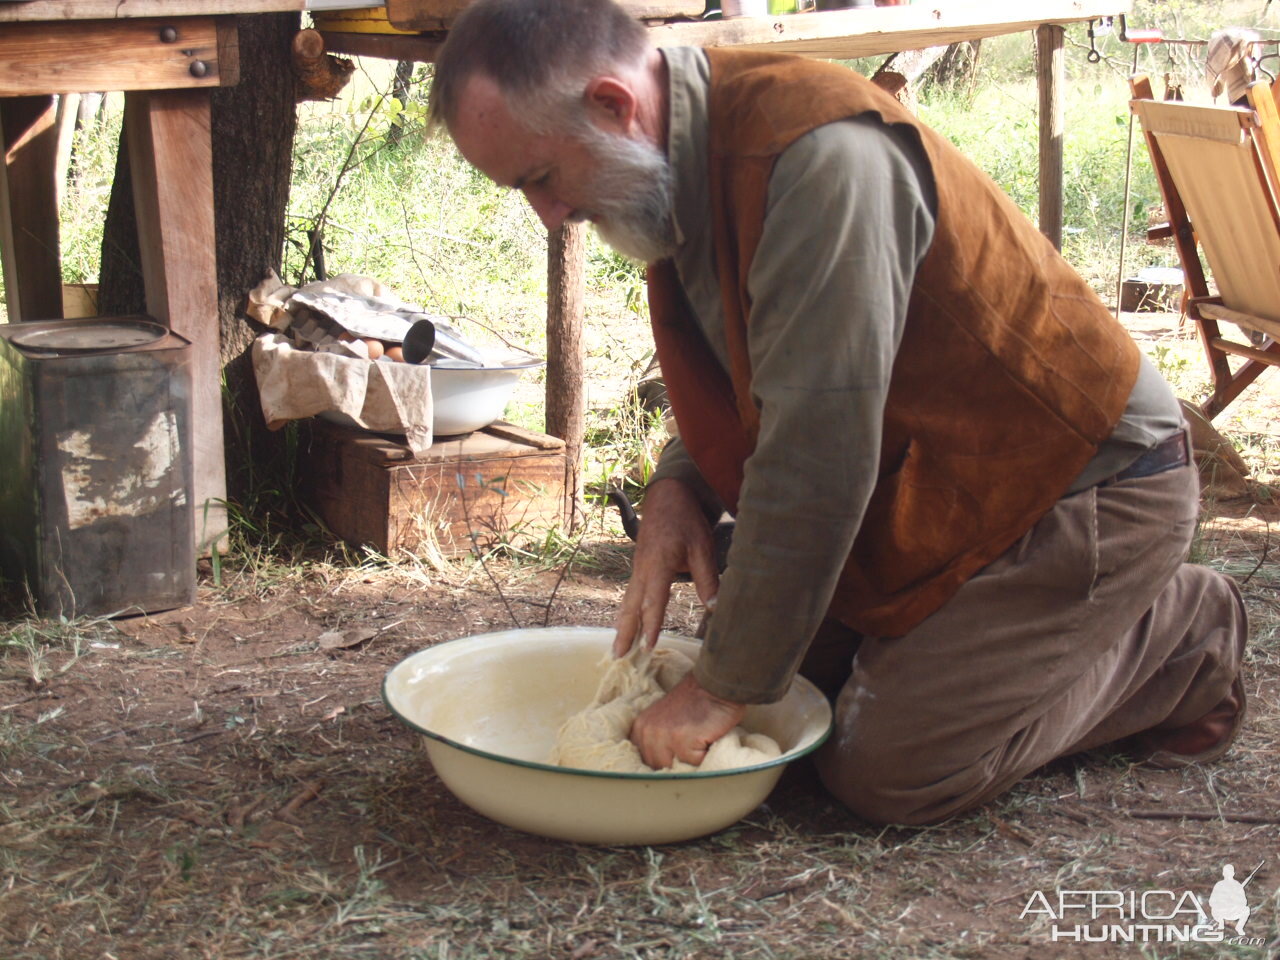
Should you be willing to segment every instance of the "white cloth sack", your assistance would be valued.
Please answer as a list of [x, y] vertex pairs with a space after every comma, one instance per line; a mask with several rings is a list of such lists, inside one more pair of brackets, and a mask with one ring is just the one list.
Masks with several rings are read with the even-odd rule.
[[253, 343], [252, 358], [264, 415], [269, 429], [279, 429], [286, 421], [326, 413], [339, 414], [366, 430], [404, 435], [413, 454], [418, 457], [431, 447], [433, 410], [429, 366], [394, 362], [372, 361], [325, 352], [301, 350], [292, 346], [288, 337], [272, 331], [261, 336]]

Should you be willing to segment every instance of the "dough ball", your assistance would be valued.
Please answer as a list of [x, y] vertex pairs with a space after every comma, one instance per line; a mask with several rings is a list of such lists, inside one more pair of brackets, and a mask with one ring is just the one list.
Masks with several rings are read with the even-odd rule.
[[[625, 657], [614, 660], [606, 658], [604, 672], [592, 702], [562, 725], [549, 759], [550, 763], [573, 768], [615, 772], [656, 772], [642, 761], [639, 749], [627, 739], [635, 717], [667, 693], [692, 669], [693, 663], [686, 655], [672, 649], [642, 650], [638, 643]], [[677, 761], [668, 769], [673, 772], [727, 770], [758, 765], [781, 755], [781, 747], [768, 736], [737, 727], [710, 746], [701, 766], [697, 766]]]

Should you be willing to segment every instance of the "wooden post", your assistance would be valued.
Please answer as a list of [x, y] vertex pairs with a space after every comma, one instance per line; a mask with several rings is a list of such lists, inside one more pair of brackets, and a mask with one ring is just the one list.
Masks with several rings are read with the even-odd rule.
[[147, 309], [156, 320], [192, 342], [194, 487], [193, 491], [197, 555], [205, 556], [226, 536], [226, 473], [220, 385], [221, 371], [215, 250], [209, 91], [199, 89], [127, 94], [125, 116]]
[[585, 292], [585, 223], [567, 223], [549, 233], [548, 244], [547, 373], [546, 378], [546, 433], [564, 440], [566, 448], [566, 504], [571, 528], [576, 525], [581, 477], [582, 445], [584, 433], [584, 362], [582, 336]]
[[53, 95], [0, 98], [0, 196], [0, 246], [9, 321], [58, 319], [62, 317], [61, 265], [57, 191], [55, 176], [58, 135]]
[[1063, 89], [1065, 74], [1063, 53], [1065, 28], [1055, 24], [1043, 24], [1036, 29], [1040, 132], [1039, 145], [1039, 227], [1057, 249], [1061, 250], [1063, 220], [1064, 116]]
[[66, 196], [66, 188], [73, 150], [74, 138], [82, 96], [79, 92], [59, 95], [56, 113], [56, 160], [54, 181], [58, 207], [60, 208]]

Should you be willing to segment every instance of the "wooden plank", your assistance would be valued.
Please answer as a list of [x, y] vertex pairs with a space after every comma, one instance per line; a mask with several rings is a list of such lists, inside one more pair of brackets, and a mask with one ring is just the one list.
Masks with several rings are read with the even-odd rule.
[[239, 35], [236, 19], [231, 17], [220, 17], [216, 20], [218, 69], [223, 86], [233, 86], [239, 84], [240, 74]]
[[386, 0], [386, 10], [388, 19], [392, 25], [400, 29], [417, 30], [436, 30], [444, 28], [456, 18], [469, 4], [471, 0]]
[[10, 321], [62, 318], [60, 241], [56, 176], [58, 132], [53, 96], [13, 97], [0, 101], [0, 206], [0, 255], [3, 265], [7, 313]]
[[1065, 81], [1064, 48], [1065, 28], [1056, 24], [1044, 24], [1036, 29], [1037, 55], [1037, 76], [1039, 96], [1039, 227], [1056, 249], [1061, 250], [1064, 206], [1063, 188], [1064, 162], [1064, 103], [1063, 90]]
[[[1268, 186], [1271, 199], [1270, 207], [1274, 215], [1280, 215], [1276, 193], [1280, 186], [1280, 116], [1269, 84], [1265, 81], [1259, 81], [1249, 86], [1247, 92], [1248, 100], [1254, 110], [1257, 120], [1257, 127], [1252, 131], [1256, 149], [1256, 156], [1260, 164], [1259, 176]], [[1280, 219], [1276, 219], [1277, 231], [1280, 231]], [[1280, 271], [1280, 263], [1275, 268]]]
[[157, 17], [178, 17], [264, 13], [278, 11], [301, 11], [307, 9], [306, 0], [26, 0], [20, 3], [0, 2], [0, 23], [51, 21], [112, 20]]
[[585, 427], [583, 330], [585, 303], [585, 224], [566, 222], [548, 235], [547, 375], [545, 392], [546, 428], [548, 433], [565, 441], [569, 474], [565, 479], [565, 488], [571, 515], [576, 516], [576, 506], [580, 491], [581, 456]]
[[484, 429], [485, 432], [506, 440], [531, 446], [537, 449], [559, 451], [566, 449], [564, 441], [555, 437], [530, 431], [511, 423], [503, 421], [497, 421]]
[[[470, 4], [471, 0], [386, 0], [387, 17], [391, 24], [399, 29], [422, 30], [436, 30], [445, 28]], [[705, 7], [703, 0], [619, 0], [621, 6], [638, 19], [664, 19], [678, 17], [700, 17]]]
[[1275, 320], [1244, 313], [1214, 302], [1202, 302], [1197, 304], [1197, 308], [1201, 314], [1217, 320], [1229, 322], [1245, 330], [1258, 330], [1277, 340], [1280, 340], [1280, 323]]
[[334, 438], [331, 442], [339, 443], [354, 456], [364, 461], [384, 467], [397, 466], [408, 460], [420, 463], [458, 462], [526, 455], [532, 450], [559, 452], [564, 450], [564, 442], [554, 437], [532, 432], [500, 420], [480, 430], [459, 438], [439, 439], [427, 450], [416, 458], [403, 440], [339, 425], [322, 418], [314, 422], [313, 431]]
[[192, 402], [196, 555], [204, 555], [226, 543], [226, 477], [220, 384], [221, 366], [215, 252], [209, 93], [201, 89], [127, 94], [125, 115], [148, 313], [192, 342], [193, 391]]
[[653, 41], [657, 46], [729, 46], [800, 54], [820, 58], [849, 59], [1033, 30], [1045, 23], [1071, 23], [1129, 12], [1129, 0], [995, 0], [986, 3], [979, 0], [939, 0], [935, 2], [801, 14], [770, 18], [752, 18], [663, 25], [650, 28]]
[[320, 31], [328, 53], [396, 60], [409, 60], [419, 62], [433, 62], [439, 49], [443, 44], [443, 36], [433, 37], [413, 35], [362, 34], [327, 31]]
[[1265, 350], [1236, 343], [1220, 337], [1213, 340], [1214, 347], [1226, 353], [1247, 358], [1261, 364], [1272, 366], [1280, 365], [1280, 343], [1272, 342]]
[[[204, 18], [11, 24], [0, 31], [0, 97], [30, 94], [210, 87], [235, 84], [238, 77], [235, 69], [228, 70], [220, 61], [218, 20], [210, 16]], [[224, 47], [226, 30], [234, 25], [223, 23]], [[13, 5], [0, 2], [0, 9]]]

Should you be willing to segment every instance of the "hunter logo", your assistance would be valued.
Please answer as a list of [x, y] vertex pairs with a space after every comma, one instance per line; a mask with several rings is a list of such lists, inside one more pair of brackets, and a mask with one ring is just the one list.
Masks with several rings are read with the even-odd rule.
[[1248, 919], [1250, 911], [1244, 887], [1252, 878], [1253, 874], [1242, 883], [1234, 879], [1234, 865], [1227, 864], [1222, 867], [1223, 878], [1214, 887], [1209, 899], [1211, 918], [1224, 930], [1228, 922], [1234, 923], [1237, 935], [1243, 936], [1245, 932], [1244, 927]]
[[1265, 939], [1246, 937], [1245, 927], [1250, 915], [1247, 886], [1261, 867], [1261, 862], [1243, 882], [1236, 880], [1234, 865], [1226, 864], [1206, 901], [1191, 890], [1059, 890], [1049, 895], [1041, 891], [1033, 893], [1022, 910], [1019, 919], [1048, 921], [1050, 940], [1056, 942], [1219, 942], [1235, 944], [1262, 945]]

